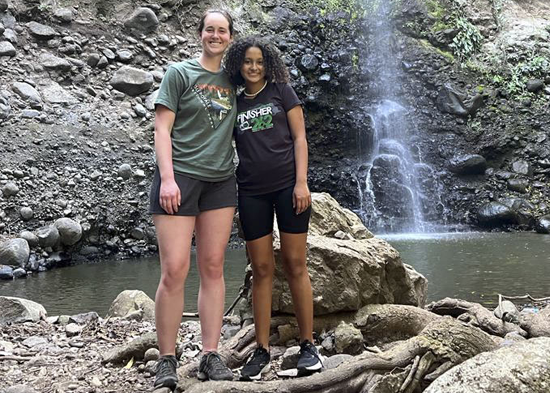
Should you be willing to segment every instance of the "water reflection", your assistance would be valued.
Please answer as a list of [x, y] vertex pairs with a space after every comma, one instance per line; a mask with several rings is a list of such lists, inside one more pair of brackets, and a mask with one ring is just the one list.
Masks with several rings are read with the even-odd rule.
[[399, 251], [404, 262], [414, 266], [416, 270], [425, 275], [429, 282], [428, 297], [431, 301], [446, 297], [455, 297], [478, 302], [490, 307], [498, 303], [498, 294], [513, 295], [524, 295], [528, 293], [535, 297], [542, 297], [550, 295], [550, 236], [531, 233], [443, 233], [439, 234], [421, 234], [387, 235], [383, 237]]
[[[120, 292], [127, 289], [138, 289], [144, 291], [149, 297], [154, 298], [160, 275], [160, 267], [157, 257], [132, 260], [108, 261], [92, 264], [80, 265], [57, 269], [33, 275], [28, 278], [7, 282], [0, 282], [0, 295], [21, 297], [41, 303], [46, 309], [49, 315], [70, 314], [91, 311], [95, 311], [104, 316], [107, 312], [111, 303]], [[237, 295], [244, 278], [244, 271], [246, 264], [244, 250], [228, 250], [226, 254], [225, 274], [226, 282], [226, 306], [231, 303]], [[185, 289], [185, 312], [197, 312], [196, 302], [199, 284], [199, 278], [194, 255], [192, 255], [192, 262]]]
[[[428, 301], [438, 300], [447, 297], [455, 297], [481, 303], [489, 307], [498, 302], [497, 294], [514, 295], [530, 294], [535, 297], [550, 296], [550, 236], [531, 233], [424, 233], [420, 234], [380, 235], [399, 251], [404, 262], [413, 266], [429, 280]], [[95, 264], [81, 265], [58, 269], [34, 275], [26, 279], [0, 282], [0, 295], [23, 297], [43, 304], [50, 315], [79, 313], [93, 310], [102, 315], [106, 314], [111, 303], [123, 289], [139, 289], [154, 297], [160, 274], [158, 258], [145, 259], [120, 261], [107, 261]], [[228, 250], [225, 268], [226, 290], [226, 307], [235, 298], [243, 281], [246, 262], [243, 250]], [[199, 281], [194, 261], [190, 270], [186, 288], [186, 311], [195, 312]]]

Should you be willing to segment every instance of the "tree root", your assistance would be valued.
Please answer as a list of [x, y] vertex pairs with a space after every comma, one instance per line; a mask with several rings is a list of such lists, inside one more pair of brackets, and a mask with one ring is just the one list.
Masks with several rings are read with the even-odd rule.
[[[209, 392], [224, 393], [246, 392], [255, 393], [312, 393], [316, 392], [329, 393], [368, 393], [379, 391], [369, 387], [383, 375], [391, 374], [394, 370], [410, 368], [407, 378], [403, 377], [400, 384], [402, 393], [414, 393], [422, 384], [426, 384], [425, 375], [436, 370], [442, 365], [450, 362], [456, 365], [477, 354], [494, 348], [495, 344], [489, 335], [474, 327], [466, 325], [448, 317], [437, 318], [426, 326], [419, 335], [397, 344], [385, 352], [375, 354], [366, 352], [335, 368], [307, 377], [266, 382], [242, 382], [232, 381], [196, 383], [187, 379], [186, 386], [180, 385], [179, 390], [188, 393], [205, 393]], [[240, 359], [251, 344], [250, 325], [241, 335], [239, 339], [235, 338], [233, 345], [237, 352], [236, 356], [231, 355], [228, 359]], [[226, 345], [224, 350], [229, 350], [230, 346]], [[240, 339], [242, 344], [237, 345]]]

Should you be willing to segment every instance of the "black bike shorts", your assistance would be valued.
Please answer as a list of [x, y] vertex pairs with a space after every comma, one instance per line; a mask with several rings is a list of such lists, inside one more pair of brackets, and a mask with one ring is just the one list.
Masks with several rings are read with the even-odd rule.
[[246, 195], [239, 195], [238, 200], [238, 205], [239, 215], [244, 236], [246, 241], [254, 240], [270, 234], [273, 230], [274, 213], [276, 213], [278, 226], [281, 232], [297, 234], [300, 233], [307, 233], [308, 229], [311, 212], [311, 205], [301, 214], [296, 214], [294, 209], [292, 200], [294, 185], [287, 188], [266, 194], [250, 196]]

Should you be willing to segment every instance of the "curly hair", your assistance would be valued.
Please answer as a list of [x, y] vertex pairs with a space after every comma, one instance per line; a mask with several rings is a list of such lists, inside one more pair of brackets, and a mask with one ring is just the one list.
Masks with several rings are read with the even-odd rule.
[[225, 58], [224, 65], [226, 71], [229, 75], [233, 83], [238, 86], [243, 85], [245, 81], [242, 76], [240, 71], [244, 61], [246, 51], [252, 47], [259, 48], [262, 52], [266, 81], [274, 83], [289, 83], [289, 74], [286, 66], [283, 61], [280, 53], [276, 47], [265, 39], [258, 36], [249, 36], [238, 40], [229, 48]]

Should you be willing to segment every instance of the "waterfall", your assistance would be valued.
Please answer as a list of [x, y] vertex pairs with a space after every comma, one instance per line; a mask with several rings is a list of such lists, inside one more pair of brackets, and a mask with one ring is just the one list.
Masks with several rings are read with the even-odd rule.
[[[375, 232], [424, 232], [431, 231], [431, 225], [425, 221], [425, 213], [434, 207], [434, 201], [429, 200], [424, 192], [427, 185], [432, 187], [436, 182], [436, 175], [429, 165], [422, 162], [419, 150], [415, 148], [415, 135], [419, 132], [410, 120], [408, 103], [404, 102], [400, 80], [404, 76], [400, 66], [401, 62], [396, 46], [390, 15], [391, 1], [365, 0], [370, 16], [365, 22], [370, 34], [360, 65], [367, 78], [365, 88], [369, 99], [364, 108], [371, 121], [371, 127], [367, 130], [361, 130], [357, 137], [359, 158], [361, 163], [358, 177], [360, 205], [359, 213], [366, 225]], [[436, 205], [441, 208], [441, 201], [435, 201]]]

